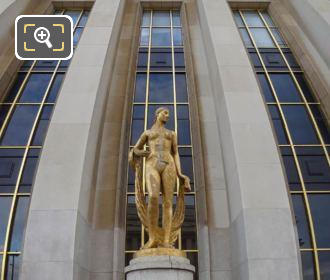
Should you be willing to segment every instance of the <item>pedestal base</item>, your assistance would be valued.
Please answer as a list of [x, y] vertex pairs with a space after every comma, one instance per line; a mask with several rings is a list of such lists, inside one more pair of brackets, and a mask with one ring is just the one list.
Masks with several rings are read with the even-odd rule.
[[129, 280], [193, 280], [193, 277], [195, 270], [194, 266], [191, 265], [189, 259], [183, 257], [173, 256], [145, 256], [143, 257], [137, 257], [130, 261], [130, 265], [125, 268], [126, 279]]

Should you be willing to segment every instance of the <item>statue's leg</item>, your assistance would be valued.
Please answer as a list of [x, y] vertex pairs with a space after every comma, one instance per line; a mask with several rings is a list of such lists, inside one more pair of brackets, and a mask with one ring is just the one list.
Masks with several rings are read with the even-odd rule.
[[148, 219], [149, 227], [148, 225], [149, 240], [143, 248], [152, 248], [157, 247], [156, 238], [156, 231], [158, 226], [159, 212], [159, 207], [158, 205], [160, 189], [160, 176], [157, 170], [148, 164], [146, 167], [146, 185], [148, 193], [148, 210], [147, 208]]
[[164, 241], [163, 246], [166, 247], [172, 247], [172, 244], [170, 244], [170, 238], [172, 222], [173, 210], [172, 211], [173, 199], [173, 194], [176, 183], [176, 170], [174, 164], [169, 164], [165, 169], [162, 174], [163, 192], [163, 215], [162, 220], [164, 232]]

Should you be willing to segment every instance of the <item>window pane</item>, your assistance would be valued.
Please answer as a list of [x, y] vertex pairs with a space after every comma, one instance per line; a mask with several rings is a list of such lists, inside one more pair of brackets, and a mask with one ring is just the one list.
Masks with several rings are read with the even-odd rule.
[[301, 252], [302, 265], [303, 271], [303, 280], [314, 280], [316, 279], [315, 276], [314, 259], [313, 254], [312, 252]]
[[248, 26], [251, 26], [260, 27], [264, 26], [262, 19], [260, 17], [257, 12], [253, 11], [244, 11], [243, 14], [245, 20]]
[[185, 195], [185, 215], [184, 222], [182, 226], [182, 249], [185, 250], [189, 250], [197, 249], [197, 238], [196, 227], [195, 206], [195, 200], [194, 196], [190, 195]]
[[289, 51], [282, 50], [287, 60], [287, 61], [292, 69], [293, 70], [300, 70], [300, 66], [299, 65], [295, 59], [292, 53]]
[[17, 105], [13, 114], [9, 122], [9, 124], [1, 140], [1, 145], [18, 146], [22, 145], [26, 145], [30, 132], [36, 116], [39, 106], [35, 106]]
[[153, 14], [153, 20], [152, 25], [155, 26], [170, 26], [170, 15], [169, 11], [154, 11]]
[[173, 28], [173, 42], [174, 46], [181, 46], [182, 44], [182, 35], [181, 28]]
[[271, 31], [276, 40], [280, 47], [286, 46], [286, 45], [283, 38], [282, 37], [279, 32], [276, 28], [271, 28]]
[[311, 105], [310, 107], [316, 122], [323, 138], [325, 144], [330, 144], [330, 133], [329, 128], [326, 122], [325, 123], [326, 118], [323, 116], [319, 107], [319, 105]]
[[5, 98], [3, 102], [12, 102], [16, 96], [16, 95], [18, 92], [22, 83], [23, 82], [26, 75], [26, 73], [18, 73], [18, 74], [12, 88], [11, 89]]
[[59, 73], [60, 74], [56, 74], [49, 92], [47, 98], [46, 97], [46, 102], [53, 103], [55, 102], [60, 88], [65, 74]]
[[300, 181], [297, 169], [293, 155], [291, 148], [281, 147], [281, 152], [287, 178], [288, 183], [291, 191], [299, 191], [301, 190]]
[[180, 105], [178, 106], [177, 107], [177, 114], [178, 122], [177, 120], [178, 128], [178, 144], [181, 145], [189, 145], [191, 144], [190, 133], [189, 111], [187, 105]]
[[73, 45], [75, 46], [77, 45], [82, 33], [83, 29], [84, 28], [79, 28], [81, 27], [77, 28], [76, 28], [74, 32], [73, 39]]
[[177, 102], [188, 102], [187, 91], [186, 77], [185, 73], [176, 73], [175, 77], [176, 81], [176, 96]]
[[318, 252], [319, 260], [320, 269], [321, 279], [330, 279], [330, 251], [320, 251], [322, 252]]
[[307, 217], [306, 212], [305, 204], [302, 195], [292, 195], [292, 199], [294, 210], [295, 218], [298, 230], [299, 242], [300, 248], [311, 248], [310, 235], [310, 234]]
[[184, 57], [183, 49], [179, 48], [176, 48], [175, 51], [174, 55], [175, 65], [176, 70], [183, 70], [185, 68], [185, 64]]
[[21, 164], [24, 151], [23, 149], [0, 149], [0, 193], [9, 193], [14, 192], [14, 191], [16, 184], [17, 178]]
[[137, 102], [145, 102], [146, 90], [146, 79], [147, 75], [145, 74], [138, 73], [136, 76], [135, 90], [134, 101]]
[[43, 145], [44, 139], [45, 138], [51, 116], [53, 110], [53, 106], [44, 106], [42, 110], [40, 118], [38, 122], [36, 130], [32, 141], [32, 145]]
[[181, 24], [180, 11], [172, 11], [172, 22], [173, 26], [181, 26]]
[[251, 28], [250, 31], [254, 39], [257, 46], [257, 47], [261, 48], [266, 47], [275, 47], [275, 46], [267, 30], [268, 29], [260, 28]]
[[22, 247], [22, 239], [24, 231], [27, 216], [30, 197], [26, 197], [22, 196], [18, 198], [14, 216], [13, 224], [9, 248], [10, 251], [20, 251]]
[[152, 28], [152, 46], [171, 46], [171, 39], [170, 28]]
[[126, 232], [126, 250], [139, 250], [141, 246], [141, 239], [140, 235], [141, 231], [141, 225], [140, 221], [138, 217], [137, 211], [135, 203], [135, 196], [133, 196], [129, 195], [128, 197], [127, 195], [127, 203]]
[[270, 74], [270, 77], [276, 92], [277, 96], [278, 97], [280, 102], [300, 102], [301, 100], [299, 93], [295, 85], [293, 80], [290, 75], [291, 74]]
[[330, 248], [330, 219], [329, 215], [330, 211], [330, 194], [310, 194], [308, 196], [310, 204], [311, 212], [313, 219], [315, 233], [317, 245], [317, 247], [322, 248]]
[[239, 27], [243, 27], [244, 25], [243, 21], [238, 11], [235, 11], [234, 13], [234, 17], [235, 21], [238, 26]]
[[19, 191], [21, 193], [27, 193], [31, 192], [31, 189], [35, 174], [39, 158], [40, 149], [29, 149], [29, 150], [26, 161], [24, 167], [22, 177], [20, 182]]
[[268, 25], [270, 26], [274, 26], [274, 24], [272, 20], [268, 14], [267, 12], [261, 12], [262, 15], [267, 24]]
[[73, 26], [75, 26], [75, 24], [76, 24], [81, 12], [82, 11], [68, 10], [70, 11], [66, 11], [64, 14], [69, 16], [71, 17], [73, 22]]
[[[160, 107], [164, 107], [165, 106], [161, 105], [149, 105], [148, 108], [148, 129], [150, 129], [153, 124], [155, 120], [155, 114], [156, 110]], [[166, 124], [165, 126], [167, 129], [174, 130], [174, 110], [173, 105], [166, 105], [165, 107], [168, 108], [169, 110], [170, 116], [169, 120]]]
[[258, 55], [254, 49], [249, 52], [250, 56], [250, 58], [253, 64], [257, 71], [258, 70], [263, 70], [261, 62], [258, 56]]
[[150, 68], [153, 70], [171, 70], [172, 66], [172, 54], [171, 49], [158, 49], [158, 48], [151, 51], [150, 62]]
[[135, 145], [137, 141], [143, 132], [144, 130], [144, 120], [132, 120], [131, 135], [131, 145]]
[[12, 198], [10, 197], [4, 197], [0, 196], [0, 251], [3, 251], [4, 249], [4, 242], [5, 240], [6, 232], [8, 221], [9, 214], [11, 207]]
[[253, 47], [253, 45], [248, 33], [246, 29], [244, 28], [240, 28], [239, 30], [243, 39], [244, 43], [247, 48], [249, 47]]
[[313, 97], [310, 89], [306, 82], [304, 77], [303, 74], [299, 73], [295, 73], [295, 77], [296, 77], [298, 84], [299, 82], [300, 87], [304, 94], [304, 95], [308, 102], [315, 102], [315, 101]]
[[145, 11], [143, 12], [142, 21], [142, 26], [149, 26], [150, 24], [151, 15], [150, 11]]
[[38, 60], [33, 69], [33, 71], [53, 71], [55, 68], [58, 62], [58, 61], [55, 60], [47, 61], [40, 60], [39, 62]]
[[261, 55], [264, 63], [267, 69], [272, 70], [288, 70], [284, 60], [279, 52], [274, 50], [262, 50]]
[[21, 255], [8, 255], [6, 274], [6, 279], [14, 280], [18, 280], [19, 278], [19, 271], [21, 260]]
[[84, 26], [86, 25], [89, 14], [89, 11], [84, 11], [82, 16], [81, 17], [80, 21], [79, 22], [78, 26]]
[[282, 108], [289, 128], [294, 144], [319, 144], [319, 142], [313, 127], [306, 110], [304, 106], [298, 105], [283, 105]]
[[308, 188], [313, 190], [325, 190], [330, 189], [330, 168], [328, 164], [325, 156], [321, 147], [296, 147], [296, 151], [299, 159], [300, 166], [305, 183], [309, 186]]
[[278, 109], [276, 105], [269, 105], [269, 109], [270, 113], [273, 123], [274, 128], [276, 133], [277, 140], [279, 144], [288, 144], [288, 142], [283, 122]]
[[270, 86], [267, 79], [266, 78], [265, 74], [257, 74], [257, 76], [259, 80], [262, 90], [263, 95], [264, 95], [266, 103], [267, 102], [275, 102], [275, 98], [274, 98], [272, 93], [271, 90]]
[[140, 50], [138, 54], [138, 58], [137, 65], [138, 70], [147, 70], [148, 56], [148, 49], [146, 48], [140, 48]]
[[40, 74], [32, 73], [29, 78], [24, 89], [22, 94], [19, 100], [19, 102], [41, 102], [45, 93], [51, 78], [51, 74]]
[[151, 73], [150, 75], [149, 96], [149, 102], [173, 102], [173, 76], [172, 74], [162, 73]]
[[191, 183], [195, 182], [194, 181], [193, 172], [193, 163], [192, 159], [191, 150], [190, 148], [179, 148], [179, 152], [181, 165], [182, 173], [190, 178]]
[[10, 105], [0, 105], [0, 126], [1, 128], [3, 124], [10, 108]]
[[149, 28], [141, 28], [140, 43], [141, 46], [148, 46], [149, 44]]

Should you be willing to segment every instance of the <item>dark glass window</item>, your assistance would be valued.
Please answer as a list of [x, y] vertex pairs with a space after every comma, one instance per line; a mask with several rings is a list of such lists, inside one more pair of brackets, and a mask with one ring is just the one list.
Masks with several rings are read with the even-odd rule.
[[288, 142], [284, 127], [282, 119], [281, 119], [279, 111], [276, 105], [269, 105], [268, 107], [273, 123], [274, 128], [276, 133], [277, 140], [279, 144], [287, 144]]
[[64, 73], [57, 73], [55, 77], [51, 87], [48, 95], [46, 99], [46, 102], [54, 103], [55, 102], [60, 88], [63, 81], [64, 75]]
[[308, 197], [310, 203], [311, 213], [313, 218], [315, 235], [316, 237], [317, 246], [320, 248], [330, 248], [330, 220], [329, 216], [330, 210], [330, 194], [309, 194]]
[[303, 78], [303, 74], [299, 73], [295, 73], [295, 78], [296, 76], [297, 82], [298, 82], [301, 89], [302, 90], [305, 97], [308, 102], [315, 102], [315, 101], [309, 88], [306, 82], [304, 76]]
[[306, 252], [302, 251], [301, 254], [302, 263], [303, 273], [303, 279], [306, 280], [315, 280], [315, 273], [314, 262], [313, 253], [311, 252]]
[[283, 70], [287, 69], [286, 65], [280, 53], [280, 52], [275, 49], [269, 49], [271, 50], [266, 49], [262, 49], [261, 52], [261, 56], [266, 67], [270, 70]]
[[42, 61], [37, 61], [33, 69], [33, 71], [53, 71], [55, 68], [58, 62], [59, 61], [54, 60], [46, 61], [40, 60]]
[[173, 76], [172, 74], [162, 73], [152, 73], [150, 74], [149, 97], [149, 102], [173, 102]]
[[167, 11], [153, 11], [153, 23], [152, 21], [153, 26], [169, 26], [171, 25], [170, 20], [170, 13]]
[[174, 46], [182, 46], [182, 37], [181, 28], [174, 28], [173, 31], [173, 42]]
[[188, 106], [186, 105], [179, 105], [181, 106], [177, 106], [177, 110], [178, 134], [178, 144], [181, 145], [189, 145], [191, 144], [190, 135], [190, 126], [189, 113]]
[[170, 28], [152, 28], [152, 46], [171, 46], [171, 35]]
[[75, 46], [77, 45], [82, 33], [83, 29], [84, 28], [79, 28], [81, 27], [77, 28], [76, 29], [73, 36], [73, 45]]
[[295, 85], [293, 80], [290, 75], [291, 74], [270, 74], [270, 77], [280, 102], [300, 102], [301, 100], [299, 93]]
[[312, 125], [311, 121], [307, 113], [305, 106], [297, 105], [283, 105], [282, 108], [289, 128], [294, 144], [318, 144], [319, 142], [314, 129]]
[[187, 90], [186, 77], [185, 73], [176, 73], [175, 77], [176, 81], [176, 88], [177, 102], [188, 102]]
[[22, 158], [24, 153], [24, 149], [0, 149], [0, 193], [9, 193], [14, 192], [15, 187], [17, 178], [21, 164]]
[[311, 248], [311, 244], [309, 228], [307, 217], [305, 204], [302, 195], [293, 195], [292, 198], [293, 205], [294, 209], [296, 224], [298, 229], [299, 243], [300, 247], [303, 248]]
[[37, 113], [39, 106], [33, 106], [17, 105], [12, 116], [7, 128], [1, 140], [1, 145], [10, 146], [15, 146], [26, 145]]
[[30, 149], [28, 152], [26, 160], [23, 171], [22, 177], [20, 182], [19, 191], [21, 193], [27, 193], [31, 192], [32, 182], [33, 184], [34, 177], [39, 159], [40, 149]]
[[265, 101], [268, 102], [275, 102], [275, 99], [272, 93], [271, 88], [266, 78], [265, 74], [257, 74], [257, 76], [259, 80], [262, 90], [263, 95], [264, 93]]
[[146, 91], [146, 81], [147, 75], [143, 73], [138, 73], [136, 76], [135, 90], [134, 99], [135, 102], [143, 102], [145, 101]]
[[32, 145], [37, 145], [35, 146], [42, 145], [42, 144], [46, 135], [46, 134], [53, 109], [53, 106], [44, 106], [42, 110], [40, 118], [38, 122], [37, 127], [35, 132], [34, 137], [32, 141]]
[[43, 97], [45, 93], [51, 78], [51, 74], [47, 74], [43, 73], [42, 74], [32, 73], [29, 78], [24, 89], [20, 99], [19, 98], [19, 102], [41, 102]]
[[12, 102], [15, 98], [25, 78], [26, 74], [27, 73], [18, 73], [18, 74], [14, 83], [11, 89], [4, 99], [4, 102]]
[[3, 251], [4, 249], [4, 243], [6, 235], [7, 226], [9, 215], [10, 210], [12, 201], [12, 197], [2, 196], [0, 196], [0, 251]]
[[172, 54], [171, 49], [156, 49], [158, 48], [151, 50], [150, 63], [150, 69], [153, 70], [171, 70], [172, 66]]
[[311, 105], [310, 107], [314, 117], [319, 129], [324, 141], [326, 144], [330, 144], [330, 133], [328, 125], [326, 123], [326, 119], [321, 113], [318, 105]]
[[320, 268], [321, 279], [326, 279], [324, 280], [330, 279], [330, 251], [320, 251], [322, 252], [318, 252]]
[[292, 151], [290, 148], [282, 147], [281, 150], [283, 162], [285, 168], [287, 179], [290, 189], [290, 190], [294, 191], [297, 190], [301, 190], [300, 180], [299, 177], [296, 164], [293, 155]]

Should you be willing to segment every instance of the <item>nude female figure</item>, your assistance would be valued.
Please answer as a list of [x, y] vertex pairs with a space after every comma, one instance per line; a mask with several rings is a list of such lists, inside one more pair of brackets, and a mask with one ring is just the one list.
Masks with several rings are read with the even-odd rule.
[[[135, 156], [142, 157], [146, 157], [146, 170], [145, 175], [146, 185], [148, 192], [148, 208], [147, 208], [149, 239], [143, 248], [145, 249], [159, 246], [167, 248], [174, 248], [170, 241], [171, 228], [173, 212], [172, 214], [173, 195], [176, 184], [177, 177], [179, 178], [180, 186], [184, 186], [185, 191], [190, 191], [190, 187], [189, 178], [182, 174], [177, 144], [177, 137], [175, 132], [165, 128], [165, 124], [169, 119], [169, 111], [166, 107], [161, 107], [156, 110], [155, 117], [155, 122], [151, 128], [143, 133], [137, 142], [133, 149]], [[156, 239], [156, 231], [158, 226], [159, 212], [158, 204], [160, 192], [162, 192], [163, 206], [162, 226], [164, 231], [164, 235], [163, 244], [157, 244]], [[142, 149], [146, 143], [149, 147], [149, 151]]]

